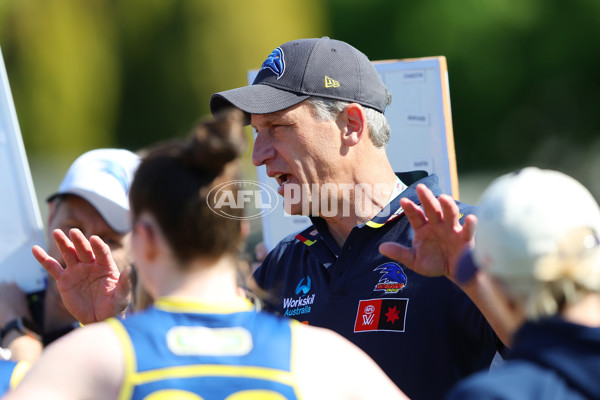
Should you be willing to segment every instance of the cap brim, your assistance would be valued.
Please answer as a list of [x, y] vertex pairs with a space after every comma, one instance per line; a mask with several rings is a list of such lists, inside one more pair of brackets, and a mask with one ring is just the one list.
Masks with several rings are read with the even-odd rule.
[[214, 115], [224, 108], [233, 106], [240, 109], [248, 114], [267, 114], [279, 111], [295, 105], [309, 98], [311, 96], [297, 94], [270, 86], [262, 84], [257, 84], [229, 90], [213, 94], [210, 100], [210, 111]]
[[91, 192], [81, 189], [75, 188], [65, 192], [58, 192], [48, 197], [46, 202], [51, 202], [57, 197], [69, 195], [74, 195], [83, 199], [92, 205], [110, 227], [115, 231], [119, 233], [128, 233], [131, 229], [130, 214], [128, 210], [110, 200]]
[[472, 279], [475, 274], [479, 269], [473, 258], [472, 250], [466, 248], [462, 253], [457, 264], [455, 272], [455, 280], [460, 284], [468, 283], [467, 282]]

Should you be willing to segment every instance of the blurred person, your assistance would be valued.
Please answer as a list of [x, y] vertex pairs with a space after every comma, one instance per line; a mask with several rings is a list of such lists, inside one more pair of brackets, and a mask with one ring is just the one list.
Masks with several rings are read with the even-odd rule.
[[32, 322], [31, 315], [25, 295], [15, 283], [0, 283], [0, 320], [12, 322], [0, 329], [0, 395], [15, 387], [42, 351], [42, 345], [37, 326], [31, 326]]
[[[71, 228], [77, 228], [87, 237], [94, 235], [101, 237], [107, 243], [120, 270], [124, 271], [121, 282], [113, 282], [128, 299], [130, 262], [126, 247], [130, 229], [128, 193], [131, 180], [140, 158], [137, 155], [124, 149], [96, 149], [85, 153], [78, 157], [69, 168], [57, 191], [48, 198], [49, 211], [47, 225], [48, 238], [56, 228], [68, 233]], [[26, 297], [16, 285], [4, 286], [0, 292], [0, 314], [1, 346], [12, 348], [12, 360], [35, 360], [42, 349], [41, 337], [43, 344], [47, 344], [78, 326], [78, 322], [65, 307], [61, 299], [55, 280], [49, 276], [46, 288], [35, 304], [28, 306]], [[48, 253], [64, 267], [62, 256], [53, 239], [48, 241]], [[66, 291], [74, 289], [78, 282], [63, 282]], [[110, 310], [115, 314], [124, 310]], [[32, 316], [31, 309], [36, 311]], [[104, 306], [99, 302], [98, 307]]]
[[[424, 185], [418, 188], [422, 209], [408, 198], [401, 201], [415, 231], [415, 237], [411, 248], [392, 242], [381, 245], [381, 251], [393, 259], [411, 264], [416, 257], [428, 258], [419, 263], [415, 271], [428, 276], [445, 276], [466, 288], [475, 286], [486, 289], [489, 310], [505, 323], [505, 329], [511, 333], [511, 347], [505, 363], [487, 373], [478, 373], [458, 383], [446, 397], [450, 399], [600, 399], [600, 254], [599, 250], [600, 211], [594, 198], [583, 185], [561, 172], [530, 167], [498, 178], [485, 190], [476, 215], [469, 215], [464, 228], [456, 224], [459, 210], [447, 195], [436, 198]], [[443, 268], [439, 268], [438, 258], [447, 260]], [[463, 252], [460, 242], [470, 250]], [[569, 212], [556, 214], [567, 207]]]
[[[437, 176], [421, 171], [394, 173], [386, 154], [390, 131], [384, 112], [392, 97], [365, 54], [346, 43], [325, 37], [318, 39], [300, 39], [285, 43], [275, 49], [263, 63], [252, 85], [216, 93], [211, 97], [210, 106], [213, 113], [228, 107], [242, 109], [256, 132], [252, 160], [256, 166], [265, 166], [267, 175], [277, 180], [286, 211], [291, 214], [309, 215], [313, 224], [303, 231], [283, 239], [267, 256], [254, 275], [259, 286], [273, 295], [265, 306], [267, 310], [313, 325], [332, 329], [355, 343], [368, 353], [406, 394], [413, 398], [440, 398], [459, 379], [479, 370], [488, 368], [496, 352], [508, 337], [503, 324], [493, 319], [488, 323], [473, 301], [485, 310], [489, 305], [478, 289], [470, 291], [472, 300], [449, 279], [427, 279], [378, 252], [381, 243], [392, 241], [410, 246], [414, 233], [398, 202], [402, 196], [418, 202], [416, 187], [423, 183], [437, 196], [441, 194]], [[461, 216], [458, 224], [475, 209], [470, 204], [457, 203]], [[437, 261], [442, 268], [447, 261], [440, 257]], [[419, 266], [421, 258], [412, 258], [412, 262]]]
[[[114, 399], [183, 398], [340, 399], [405, 398], [396, 386], [366, 354], [334, 332], [305, 325], [256, 310], [240, 292], [238, 282], [238, 255], [243, 238], [242, 208], [227, 207], [228, 215], [239, 218], [227, 218], [212, 211], [215, 200], [209, 196], [212, 189], [223, 183], [237, 178], [237, 160], [244, 147], [241, 112], [235, 112], [198, 126], [188, 140], [177, 140], [159, 145], [145, 155], [135, 175], [130, 195], [133, 224], [131, 248], [139, 280], [155, 301], [154, 305], [142, 312], [129, 314], [122, 320], [113, 318], [78, 329], [50, 345], [22, 382], [6, 399], [62, 399], [101, 398]], [[99, 237], [93, 236], [88, 240], [75, 228], [67, 236], [59, 229], [53, 233], [67, 265], [67, 270], [38, 246], [34, 248], [35, 256], [60, 283], [70, 270], [117, 271], [109, 249]]]
[[[487, 374], [477, 374], [461, 382], [450, 392], [448, 399], [596, 399], [600, 396], [600, 211], [596, 201], [586, 188], [574, 179], [558, 171], [528, 168], [497, 178], [483, 194], [477, 214], [478, 220], [474, 246], [459, 262], [458, 271], [469, 278], [479, 270], [490, 276], [494, 289], [492, 293], [497, 303], [504, 305], [518, 326], [509, 357], [503, 365]], [[557, 216], [556, 212], [566, 206], [570, 212]]]

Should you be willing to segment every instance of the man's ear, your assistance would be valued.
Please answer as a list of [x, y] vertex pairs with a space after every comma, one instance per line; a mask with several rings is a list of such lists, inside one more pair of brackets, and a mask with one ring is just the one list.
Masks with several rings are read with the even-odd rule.
[[342, 140], [345, 145], [350, 147], [359, 143], [368, 132], [367, 125], [366, 114], [364, 108], [360, 105], [356, 103], [349, 103], [344, 109], [346, 128]]

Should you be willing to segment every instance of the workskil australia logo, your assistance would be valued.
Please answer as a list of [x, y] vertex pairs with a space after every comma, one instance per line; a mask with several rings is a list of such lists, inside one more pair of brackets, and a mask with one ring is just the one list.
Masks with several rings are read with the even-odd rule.
[[307, 275], [299, 281], [295, 291], [295, 297], [288, 297], [283, 299], [283, 307], [285, 311], [284, 316], [292, 316], [310, 313], [313, 302], [314, 304], [315, 294], [309, 294], [311, 287], [311, 278]]
[[248, 180], [235, 180], [222, 183], [212, 188], [206, 199], [208, 207], [217, 214], [229, 219], [247, 219], [247, 220], [259, 218], [269, 214], [275, 210], [279, 201], [279, 197], [276, 191], [268, 185], [260, 182]]

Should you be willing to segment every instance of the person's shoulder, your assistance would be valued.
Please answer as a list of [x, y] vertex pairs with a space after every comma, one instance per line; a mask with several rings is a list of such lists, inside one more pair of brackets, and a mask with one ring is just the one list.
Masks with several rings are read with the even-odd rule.
[[535, 364], [519, 360], [511, 360], [499, 367], [490, 371], [483, 371], [472, 375], [456, 384], [446, 396], [445, 400], [497, 399], [532, 398], [548, 398], [543, 393], [549, 394], [553, 391], [549, 387], [556, 387], [559, 380], [551, 373], [543, 369], [538, 368]]
[[105, 322], [99, 322], [77, 329], [58, 339], [48, 346], [23, 379], [12, 392], [16, 398], [44, 398], [53, 399], [76, 398], [115, 398], [120, 388], [125, 370], [125, 357], [117, 336]]
[[[424, 176], [420, 174], [415, 175], [418, 179], [408, 182], [408, 188], [399, 196], [403, 197], [407, 197], [415, 202], [419, 203], [416, 193], [416, 187], [418, 184], [422, 184], [429, 188], [436, 197], [440, 196], [444, 193], [439, 184], [439, 178], [437, 174], [433, 173]], [[456, 203], [459, 208], [462, 220], [463, 216], [470, 214], [474, 214], [477, 208], [475, 205], [465, 203], [455, 199]], [[411, 173], [422, 172], [420, 171], [415, 171]], [[398, 177], [402, 175], [397, 172]]]
[[456, 201], [456, 203], [459, 209], [459, 219], [461, 223], [464, 221], [464, 217], [467, 215], [471, 214], [475, 214], [477, 211], [477, 206], [475, 205], [470, 204], [461, 202], [460, 201]]
[[[341, 399], [347, 398], [366, 399], [376, 398], [395, 399], [407, 399], [404, 395], [374, 361], [361, 349], [344, 337], [329, 329], [306, 325], [294, 320], [291, 324], [293, 335], [294, 357], [294, 369], [297, 380], [302, 390], [303, 398], [318, 398]], [[322, 354], [336, 354], [336, 357], [322, 358]], [[321, 361], [315, 363], [316, 358]]]
[[444, 398], [446, 400], [466, 400], [507, 399], [506, 394], [506, 388], [503, 388], [499, 381], [491, 377], [488, 371], [481, 371], [483, 372], [476, 373], [467, 378], [462, 380], [451, 389]]
[[301, 244], [303, 243], [303, 238], [309, 236], [314, 233], [316, 235], [316, 229], [314, 225], [310, 225], [310, 226], [289, 234], [286, 236], [275, 246], [273, 250], [282, 251]]
[[275, 264], [280, 265], [282, 261], [290, 257], [295, 251], [303, 251], [307, 249], [306, 242], [312, 236], [317, 234], [314, 225], [309, 226], [309, 227], [287, 235], [275, 245], [275, 246], [267, 255], [263, 263], [263, 265]]
[[[444, 193], [439, 185], [439, 177], [435, 174], [431, 174], [419, 180], [414, 185], [421, 183], [426, 185], [435, 195], [437, 197]], [[456, 198], [455, 201], [459, 209], [462, 219], [464, 215], [474, 214], [478, 206], [460, 201]], [[452, 195], [447, 193], [445, 194]]]

